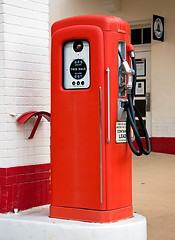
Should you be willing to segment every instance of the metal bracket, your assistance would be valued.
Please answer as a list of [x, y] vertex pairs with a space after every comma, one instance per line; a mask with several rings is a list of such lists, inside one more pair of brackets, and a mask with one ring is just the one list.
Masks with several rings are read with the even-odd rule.
[[51, 114], [47, 112], [43, 111], [38, 111], [40, 112], [34, 111], [31, 111], [27, 112], [23, 114], [16, 119], [17, 122], [21, 124], [25, 124], [31, 117], [38, 117], [33, 128], [31, 133], [29, 137], [28, 138], [28, 139], [32, 139], [34, 136], [39, 124], [41, 120], [42, 116], [45, 117], [50, 123], [50, 120]]

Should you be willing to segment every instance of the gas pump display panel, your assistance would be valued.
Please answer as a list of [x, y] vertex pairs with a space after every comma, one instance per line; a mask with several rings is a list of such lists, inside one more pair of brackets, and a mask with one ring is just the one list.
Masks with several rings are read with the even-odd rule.
[[86, 89], [90, 87], [90, 62], [89, 57], [90, 59], [90, 52], [89, 54], [90, 45], [88, 41], [86, 40], [77, 39], [77, 40], [66, 42], [63, 46], [63, 88], [66, 89]]

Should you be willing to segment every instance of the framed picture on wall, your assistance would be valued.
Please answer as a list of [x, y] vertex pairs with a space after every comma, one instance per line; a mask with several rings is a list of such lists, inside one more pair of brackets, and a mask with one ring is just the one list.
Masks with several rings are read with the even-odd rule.
[[137, 77], [146, 76], [146, 59], [136, 59], [136, 65]]
[[138, 96], [142, 97], [146, 96], [146, 80], [144, 79], [142, 80], [137, 80], [136, 83], [135, 96], [140, 97]]
[[153, 39], [159, 41], [164, 42], [164, 17], [156, 15], [153, 15]]

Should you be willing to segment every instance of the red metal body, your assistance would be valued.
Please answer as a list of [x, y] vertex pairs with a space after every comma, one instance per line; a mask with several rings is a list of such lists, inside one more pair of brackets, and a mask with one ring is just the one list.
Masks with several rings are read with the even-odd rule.
[[[52, 44], [51, 67], [51, 199], [50, 216], [57, 218], [73, 219], [77, 220], [99, 222], [109, 222], [132, 217], [133, 213], [132, 208], [132, 181], [131, 152], [127, 143], [115, 143], [115, 124], [117, 120], [118, 78], [118, 41], [122, 40], [129, 44], [130, 40], [130, 29], [128, 23], [121, 19], [115, 17], [99, 16], [81, 16], [67, 19], [56, 22], [52, 27]], [[91, 84], [88, 89], [74, 90], [64, 90], [62, 86], [62, 46], [67, 41], [77, 39], [86, 39], [90, 44], [90, 70]], [[108, 122], [107, 115], [107, 75], [105, 70], [108, 66], [110, 69], [110, 118], [111, 138], [110, 143], [106, 143], [107, 135], [107, 126]], [[99, 88], [101, 88], [101, 107], [100, 109]], [[101, 118], [101, 127], [100, 124], [100, 116]]]

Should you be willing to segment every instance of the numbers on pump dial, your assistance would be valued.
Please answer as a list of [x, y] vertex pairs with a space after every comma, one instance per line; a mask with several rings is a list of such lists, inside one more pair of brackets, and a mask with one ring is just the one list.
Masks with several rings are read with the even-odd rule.
[[70, 72], [72, 77], [77, 80], [78, 79], [82, 79], [85, 75], [87, 71], [87, 67], [85, 62], [81, 59], [76, 59], [78, 60], [74, 60], [71, 64], [70, 67]]

